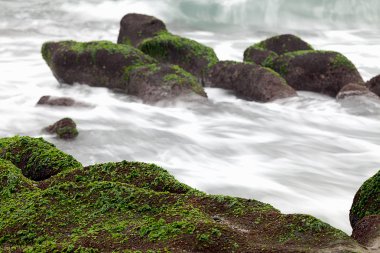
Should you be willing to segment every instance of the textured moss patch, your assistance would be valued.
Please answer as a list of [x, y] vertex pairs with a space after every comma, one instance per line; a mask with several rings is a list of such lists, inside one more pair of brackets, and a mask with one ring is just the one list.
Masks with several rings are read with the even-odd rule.
[[47, 142], [41, 138], [33, 138], [25, 136], [18, 136], [10, 138], [0, 138], [0, 158], [8, 160], [18, 167], [27, 178], [34, 180], [43, 180], [64, 170], [81, 167], [82, 165], [71, 156], [59, 150], [52, 144]]
[[365, 182], [360, 188], [356, 194], [350, 212], [350, 217], [351, 225], [354, 226], [360, 220], [366, 216], [373, 215], [380, 215], [380, 171]]

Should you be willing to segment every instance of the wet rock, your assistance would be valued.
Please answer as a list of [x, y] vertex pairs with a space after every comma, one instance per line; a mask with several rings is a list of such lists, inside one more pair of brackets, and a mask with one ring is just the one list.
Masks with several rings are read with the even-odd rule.
[[203, 84], [208, 71], [212, 66], [218, 62], [218, 59], [213, 49], [190, 39], [180, 37], [166, 32], [152, 38], [144, 40], [138, 47], [141, 51], [163, 63], [173, 64], [182, 67], [183, 69], [196, 76]]
[[46, 132], [53, 133], [57, 134], [58, 138], [67, 140], [76, 138], [78, 135], [78, 131], [76, 127], [76, 123], [70, 118], [65, 118], [58, 121], [52, 125], [45, 128]]
[[313, 50], [312, 46], [298, 37], [294, 35], [288, 34], [283, 35], [275, 36], [255, 44], [247, 48], [244, 53], [244, 61], [256, 63], [261, 65], [265, 63], [265, 61], [275, 58], [279, 55], [291, 52], [305, 50]]
[[[193, 78], [189, 74], [183, 75], [184, 72], [180, 69], [169, 71], [170, 67], [162, 66], [154, 59], [138, 50], [128, 45], [114, 44], [110, 42], [103, 41], [83, 43], [68, 41], [55, 43], [53, 42], [44, 44], [42, 50], [44, 58], [52, 70], [53, 73], [60, 82], [71, 84], [76, 83], [82, 83], [94, 86], [105, 87], [118, 90], [127, 94], [137, 96], [145, 102], [149, 102], [172, 98], [176, 95], [180, 95], [192, 93], [205, 96], [203, 88], [199, 88], [198, 83], [193, 82]], [[174, 78], [177, 72], [181, 74]]]
[[351, 83], [349, 84], [344, 86], [339, 92], [336, 98], [339, 100], [348, 98], [353, 97], [364, 96], [369, 98], [378, 99], [379, 99], [379, 97], [368, 89], [366, 86], [358, 84]]
[[361, 85], [364, 83], [359, 73], [353, 63], [340, 53], [329, 51], [296, 51], [298, 52], [287, 53], [269, 61], [267, 60], [265, 65], [271, 68], [277, 72], [286, 80], [288, 84], [296, 90], [311, 91], [335, 97], [342, 88], [348, 84], [353, 83]]
[[352, 237], [356, 240], [361, 244], [367, 247], [375, 252], [380, 252], [380, 215], [368, 215], [370, 216], [366, 216], [358, 222], [356, 224], [353, 229]]
[[116, 44], [106, 41], [97, 41], [84, 43], [72, 41], [63, 41], [61, 42], [46, 42], [42, 47], [42, 53], [43, 57], [51, 69], [54, 75], [60, 83], [72, 84], [76, 83], [85, 84], [92, 86], [105, 87], [113, 89], [125, 90], [127, 84], [126, 80], [128, 77], [125, 72], [125, 68], [134, 65], [141, 65], [155, 63], [156, 61], [150, 57], [145, 55], [138, 50], [130, 46]]
[[375, 77], [374, 77], [366, 83], [366, 85], [370, 91], [371, 91], [377, 95], [380, 96], [380, 75], [379, 75]]
[[176, 65], [164, 64], [150, 64], [152, 65], [143, 66], [130, 69], [130, 75], [127, 93], [138, 97], [149, 103], [155, 103], [162, 100], [195, 95], [203, 97], [207, 97], [207, 96], [201, 84], [199, 84], [196, 78]]
[[354, 198], [352, 206], [350, 210], [350, 218], [351, 226], [354, 228], [360, 220], [367, 216], [372, 215], [380, 215], [380, 171], [365, 182], [360, 188], [356, 194]]
[[25, 136], [18, 136], [10, 138], [0, 138], [0, 159], [4, 159], [9, 161], [19, 168], [24, 176], [35, 181], [44, 180], [63, 171], [81, 167], [82, 165], [71, 156], [66, 154], [59, 150], [52, 144], [45, 141], [41, 138], [33, 138]]
[[67, 97], [58, 97], [50, 96], [46, 95], [48, 96], [42, 96], [37, 103], [37, 105], [59, 106], [67, 107], [76, 106], [89, 106], [84, 103], [75, 101], [74, 99]]
[[229, 61], [222, 61], [214, 65], [209, 74], [209, 78], [210, 86], [232, 90], [236, 93], [236, 95], [249, 100], [261, 102], [269, 102], [278, 99], [296, 96], [296, 93], [294, 89], [287, 85], [285, 80], [275, 72], [270, 69], [264, 68], [254, 64], [233, 62]]
[[160, 20], [152, 16], [145, 15], [141, 14], [131, 13], [133, 14], [128, 14], [123, 17], [120, 23], [120, 30], [117, 43], [122, 44], [128, 44], [136, 47], [144, 40], [148, 38], [152, 38], [162, 32], [166, 32], [167, 30], [165, 24]]
[[[218, 195], [208, 195], [179, 182], [165, 170], [153, 164], [123, 161], [119, 163], [110, 163], [70, 169], [39, 183], [36, 187], [15, 194], [11, 192], [12, 202], [9, 196], [0, 195], [0, 220], [4, 223], [0, 228], [2, 243], [21, 252], [46, 252], [89, 251], [94, 252], [137, 251], [168, 251], [173, 252], [268, 253], [335, 252], [359, 252], [363, 253], [368, 252], [346, 234], [311, 216], [294, 214], [290, 215], [282, 214], [270, 205], [257, 201]], [[25, 244], [25, 237], [21, 236], [27, 231], [28, 244]], [[80, 237], [66, 235], [75, 235], [76, 231], [80, 231]], [[216, 217], [224, 217], [218, 222], [214, 221]], [[40, 240], [47, 234], [50, 238]], [[83, 230], [83, 227], [97, 229]]]

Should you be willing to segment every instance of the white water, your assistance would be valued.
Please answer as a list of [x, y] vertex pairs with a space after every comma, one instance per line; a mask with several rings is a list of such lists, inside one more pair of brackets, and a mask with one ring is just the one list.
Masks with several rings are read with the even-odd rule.
[[[153, 162], [165, 167], [181, 181], [209, 193], [225, 194], [257, 199], [272, 204], [285, 213], [309, 213], [349, 233], [348, 213], [354, 195], [360, 185], [380, 168], [380, 106], [374, 102], [355, 101], [342, 105], [330, 98], [310, 93], [300, 93], [300, 97], [264, 104], [244, 101], [225, 91], [217, 89], [206, 89], [210, 101], [202, 104], [175, 103], [158, 106], [147, 106], [133, 98], [103, 89], [84, 86], [59, 86], [39, 54], [41, 44], [47, 40], [77, 39], [82, 41], [104, 39], [116, 41], [119, 21], [127, 12], [137, 12], [155, 15], [166, 21], [172, 32], [198, 40], [214, 48], [221, 59], [241, 60], [243, 51], [247, 46], [264, 38], [279, 33], [294, 33], [301, 36], [317, 48], [341, 51], [355, 63], [366, 80], [380, 73], [380, 43], [379, 22], [380, 4], [377, 0], [303, 1], [260, 0], [212, 1], [136, 1], [127, 0], [105, 1], [96, 0], [76, 1], [50, 0], [12, 1], [0, 1], [0, 136], [26, 135], [42, 136], [87, 165], [99, 162], [130, 160]], [[40, 132], [42, 128], [65, 116], [72, 117], [78, 124], [80, 135], [75, 142], [65, 142]], [[70, 96], [93, 105], [89, 108], [57, 108], [35, 107], [36, 102], [43, 95]]]

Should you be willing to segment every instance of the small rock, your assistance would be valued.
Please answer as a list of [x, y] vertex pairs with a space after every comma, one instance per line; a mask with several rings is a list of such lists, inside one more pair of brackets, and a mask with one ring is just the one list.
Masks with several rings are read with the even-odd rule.
[[366, 85], [370, 91], [371, 91], [377, 95], [380, 96], [380, 75], [379, 75], [375, 77], [374, 77], [366, 83]]
[[51, 133], [56, 133], [59, 138], [62, 139], [73, 139], [77, 137], [78, 136], [78, 132], [76, 127], [76, 123], [70, 118], [65, 118], [58, 121], [52, 125], [44, 129], [48, 132]]
[[375, 99], [379, 99], [379, 97], [368, 89], [366, 86], [358, 84], [350, 83], [342, 88], [339, 92], [336, 98], [339, 100], [351, 97], [363, 96], [370, 97]]
[[72, 106], [76, 103], [74, 99], [67, 97], [58, 97], [46, 96], [42, 96], [38, 102], [37, 105], [41, 105], [58, 106]]

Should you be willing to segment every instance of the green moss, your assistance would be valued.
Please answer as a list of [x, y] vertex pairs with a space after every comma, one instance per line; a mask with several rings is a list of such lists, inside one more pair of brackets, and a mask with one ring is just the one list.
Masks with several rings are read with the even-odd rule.
[[193, 75], [184, 70], [180, 67], [174, 64], [171, 68], [175, 73], [164, 76], [164, 81], [168, 83], [173, 83], [181, 85], [189, 84], [194, 92], [201, 95], [204, 94], [204, 90], [202, 86]]
[[341, 67], [346, 68], [352, 70], [356, 70], [356, 68], [354, 64], [349, 60], [348, 59], [348, 58], [343, 55], [338, 53], [334, 59], [333, 58], [332, 65], [337, 68]]
[[0, 194], [1, 198], [9, 198], [13, 196], [13, 194], [19, 193], [24, 191], [33, 189], [34, 187], [32, 181], [24, 177], [19, 169], [9, 161], [0, 159]]
[[132, 65], [133, 64], [139, 65], [144, 64], [155, 63], [156, 61], [152, 58], [144, 54], [140, 51], [132, 46], [124, 44], [116, 44], [109, 41], [102, 41], [80, 42], [73, 41], [69, 41], [51, 42], [47, 42], [43, 44], [42, 49], [42, 53], [43, 57], [49, 66], [51, 61], [52, 55], [50, 48], [54, 46], [58, 48], [58, 50], [68, 50], [73, 51], [77, 53], [77, 57], [81, 54], [86, 53], [90, 53], [92, 57], [94, 65], [96, 62], [96, 54], [101, 50], [105, 50], [111, 54], [121, 54], [127, 58], [133, 59]]
[[350, 212], [350, 216], [354, 217], [357, 222], [366, 216], [373, 215], [380, 215], [380, 171], [369, 179], [361, 186], [356, 195]]
[[17, 136], [10, 138], [0, 138], [0, 158], [8, 160], [21, 169], [24, 175], [30, 179], [39, 180], [47, 178], [60, 172], [61, 171], [81, 167], [82, 165], [72, 157], [55, 148], [53, 144], [47, 142], [41, 138], [34, 138], [23, 136]]
[[170, 55], [170, 48], [176, 49], [180, 54], [176, 56], [179, 57], [178, 62], [183, 61], [187, 62], [191, 59], [197, 58], [205, 60], [207, 63], [207, 67], [211, 67], [219, 61], [215, 53], [212, 49], [197, 42], [193, 40], [188, 39], [173, 35], [167, 32], [161, 32], [155, 37], [146, 39], [139, 45], [139, 49], [145, 53], [161, 61], [168, 62]]

